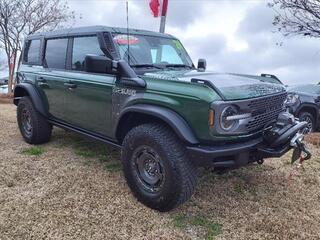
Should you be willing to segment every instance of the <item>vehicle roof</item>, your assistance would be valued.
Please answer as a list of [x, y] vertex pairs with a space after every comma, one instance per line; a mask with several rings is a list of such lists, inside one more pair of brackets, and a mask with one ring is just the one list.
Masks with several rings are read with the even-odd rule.
[[[127, 29], [125, 28], [116, 27], [100, 26], [89, 26], [85, 27], [81, 27], [64, 29], [47, 32], [37, 33], [28, 36], [27, 39], [31, 39], [43, 37], [48, 38], [53, 38], [69, 36], [75, 36], [93, 34], [99, 32], [109, 32], [123, 34], [127, 34]], [[145, 30], [141, 30], [137, 29], [129, 28], [129, 34], [135, 34], [152, 36], [161, 37], [173, 38], [173, 36], [172, 35], [156, 32]]]

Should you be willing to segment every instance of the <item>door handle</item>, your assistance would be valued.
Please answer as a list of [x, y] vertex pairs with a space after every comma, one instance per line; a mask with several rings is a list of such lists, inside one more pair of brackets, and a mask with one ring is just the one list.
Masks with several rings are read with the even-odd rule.
[[75, 84], [70, 82], [68, 83], [64, 83], [64, 87], [65, 86], [70, 90], [74, 89], [78, 86]]
[[39, 87], [45, 88], [49, 88], [49, 86], [46, 82], [46, 80], [42, 77], [38, 77], [37, 79], [37, 83]]
[[40, 83], [43, 83], [47, 81], [42, 77], [38, 77], [37, 81]]

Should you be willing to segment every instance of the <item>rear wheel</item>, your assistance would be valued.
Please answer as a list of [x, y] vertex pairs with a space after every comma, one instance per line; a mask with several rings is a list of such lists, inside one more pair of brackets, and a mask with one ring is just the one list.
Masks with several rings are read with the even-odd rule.
[[32, 102], [29, 97], [22, 97], [19, 101], [17, 109], [17, 120], [21, 134], [26, 142], [32, 144], [39, 144], [48, 142], [50, 140], [52, 129], [52, 127], [43, 116], [38, 113], [35, 109]]
[[174, 134], [167, 127], [157, 124], [146, 124], [133, 128], [126, 136], [123, 143], [122, 158], [124, 173], [128, 184], [132, 191], [139, 201], [151, 208], [161, 211], [168, 211], [176, 207], [189, 199], [193, 194], [196, 184], [196, 168], [190, 162], [186, 154], [183, 146]]
[[306, 127], [303, 131], [305, 133], [310, 133], [315, 131], [315, 119], [313, 115], [308, 112], [301, 112], [299, 115], [299, 119], [300, 121], [304, 121], [307, 122], [307, 126]]

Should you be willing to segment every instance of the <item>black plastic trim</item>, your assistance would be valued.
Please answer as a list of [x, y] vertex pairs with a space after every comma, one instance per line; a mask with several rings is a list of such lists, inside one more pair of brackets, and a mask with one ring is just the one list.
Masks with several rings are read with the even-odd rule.
[[292, 127], [281, 135], [278, 139], [271, 144], [271, 147], [280, 145], [285, 143], [286, 142], [298, 132], [304, 128], [306, 127], [307, 123], [305, 122], [300, 122], [296, 124], [296, 125]]
[[319, 108], [317, 104], [311, 103], [301, 103], [297, 108], [295, 112], [293, 113], [297, 115], [298, 115], [304, 107], [309, 108], [311, 108], [315, 110], [316, 114], [316, 121], [319, 117], [319, 110], [318, 110]]
[[235, 168], [243, 166], [249, 163], [250, 159], [250, 152], [256, 150], [258, 145], [263, 142], [262, 138], [258, 138], [247, 142], [235, 143], [231, 144], [231, 143], [223, 145], [215, 146], [205, 146], [201, 145], [195, 146], [186, 146], [187, 152], [192, 162], [195, 166], [202, 167], [212, 167]]
[[66, 70], [72, 70], [72, 62], [73, 46], [74, 38], [68, 38], [67, 50], [66, 65]]
[[122, 112], [116, 127], [117, 131], [119, 130], [119, 124], [122, 118], [123, 117], [128, 113], [141, 113], [153, 116], [158, 118], [162, 120], [168, 124], [174, 131], [178, 136], [180, 139], [190, 144], [198, 144], [199, 142], [194, 134], [192, 130], [184, 119], [177, 113], [169, 109], [153, 105], [142, 104], [138, 104], [136, 105], [130, 106], [124, 109]]
[[290, 145], [289, 143], [281, 147], [276, 149], [270, 148], [263, 146], [258, 147], [258, 153], [264, 158], [278, 158], [282, 156], [288, 151], [291, 149]]
[[277, 158], [282, 156], [291, 149], [290, 143], [288, 141], [286, 144], [276, 147], [272, 148], [268, 146], [264, 143], [262, 138], [259, 138], [248, 142], [231, 144], [219, 146], [202, 146], [202, 145], [187, 147], [187, 152], [192, 162], [195, 166], [202, 167], [230, 168], [238, 168], [252, 162], [266, 158]]
[[138, 87], [145, 88], [147, 85], [144, 79], [141, 78], [137, 76], [135, 72], [126, 61], [122, 60], [118, 60], [120, 61], [117, 61], [118, 71], [118, 79], [122, 84], [133, 87]]
[[49, 119], [48, 121], [53, 125], [59, 127], [63, 129], [70, 130], [74, 132], [90, 138], [97, 140], [110, 145], [117, 148], [121, 148], [122, 147], [120, 144], [113, 140], [99, 134], [86, 130], [82, 128], [73, 126], [56, 120]]
[[15, 96], [14, 103], [16, 105], [18, 105], [18, 100], [20, 99], [16, 98], [21, 96], [17, 96], [17, 91], [18, 93], [19, 89], [24, 89], [28, 94], [31, 99], [34, 106], [38, 112], [45, 116], [48, 116], [48, 113], [46, 109], [41, 100], [41, 98], [38, 92], [34, 86], [32, 84], [28, 83], [21, 83], [17, 85], [16, 86], [14, 89], [14, 98]]
[[219, 157], [231, 155], [235, 155], [242, 152], [247, 151], [254, 148], [259, 144], [262, 143], [263, 139], [260, 138], [246, 142], [236, 143], [218, 146], [188, 146], [186, 147], [188, 152], [193, 156], [200, 155], [209, 155], [212, 157]]

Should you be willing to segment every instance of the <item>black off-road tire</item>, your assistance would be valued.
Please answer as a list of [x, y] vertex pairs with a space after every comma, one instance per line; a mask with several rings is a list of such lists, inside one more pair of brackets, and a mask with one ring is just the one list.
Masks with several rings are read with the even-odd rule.
[[305, 133], [310, 133], [315, 131], [316, 129], [316, 123], [315, 118], [311, 113], [307, 112], [301, 112], [299, 115], [299, 120], [302, 121], [306, 121], [308, 124], [307, 129]]
[[[197, 180], [197, 170], [188, 159], [184, 146], [172, 131], [163, 125], [150, 123], [141, 125], [134, 128], [127, 134], [123, 142], [122, 155], [122, 160], [125, 178], [133, 193], [140, 202], [153, 209], [163, 212], [170, 211], [186, 201], [191, 197], [195, 189]], [[155, 159], [160, 171], [163, 175], [159, 184], [160, 186], [148, 189], [147, 184], [141, 178], [141, 171], [137, 168], [142, 164], [137, 164], [138, 159], [142, 158], [145, 163], [148, 156]], [[154, 188], [157, 191], [153, 192]]]
[[[52, 125], [40, 114], [36, 111], [30, 98], [25, 96], [20, 99], [18, 104], [17, 111], [17, 120], [18, 124], [21, 134], [26, 142], [30, 144], [40, 144], [48, 142], [50, 140], [52, 131]], [[24, 119], [27, 118], [28, 120]]]

